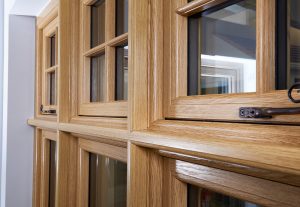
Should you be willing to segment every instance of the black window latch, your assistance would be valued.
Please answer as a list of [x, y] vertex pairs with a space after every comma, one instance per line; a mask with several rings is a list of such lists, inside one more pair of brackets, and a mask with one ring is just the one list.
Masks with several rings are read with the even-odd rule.
[[[282, 108], [278, 108], [258, 107], [241, 107], [239, 110], [239, 114], [240, 118], [250, 118], [248, 119], [257, 118], [262, 118], [269, 119], [276, 115], [291, 115], [300, 114], [300, 107]], [[296, 92], [300, 93], [300, 83], [295, 83], [288, 91], [288, 99], [294, 103], [300, 103], [300, 99], [296, 99], [292, 96], [292, 92], [296, 89], [299, 90]]]
[[44, 107], [42, 104], [40, 108], [41, 113], [46, 114], [56, 114], [56, 110], [55, 109], [45, 110], [43, 109]]

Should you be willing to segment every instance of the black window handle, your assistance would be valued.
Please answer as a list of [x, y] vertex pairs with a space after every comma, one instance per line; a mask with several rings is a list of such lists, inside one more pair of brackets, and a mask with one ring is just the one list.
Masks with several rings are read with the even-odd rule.
[[[300, 107], [284, 108], [277, 108], [259, 107], [243, 107], [239, 109], [239, 114], [240, 118], [264, 118], [269, 119], [276, 115], [291, 115], [300, 114]], [[300, 89], [300, 83], [295, 83], [288, 91], [288, 96], [290, 100], [294, 103], [300, 103], [300, 100], [294, 99], [294, 97], [292, 95], [293, 90], [298, 89]]]

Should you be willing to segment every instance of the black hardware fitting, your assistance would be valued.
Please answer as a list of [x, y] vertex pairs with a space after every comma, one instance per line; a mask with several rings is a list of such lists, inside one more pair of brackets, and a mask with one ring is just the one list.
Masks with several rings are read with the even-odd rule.
[[[239, 109], [239, 114], [240, 118], [260, 118], [269, 119], [276, 115], [291, 115], [300, 114], [300, 107], [288, 108], [277, 108], [259, 107], [243, 107]], [[294, 103], [300, 103], [300, 100], [297, 100], [293, 98], [292, 94], [293, 90], [297, 89], [300, 89], [300, 83], [295, 83], [288, 91], [288, 96], [290, 100]], [[300, 92], [299, 90], [297, 91]]]
[[241, 107], [239, 113], [240, 118], [262, 118], [269, 119], [273, 117], [275, 115], [289, 115], [300, 114], [300, 107], [290, 108], [273, 108], [261, 107], [263, 108], [255, 107]]
[[298, 92], [299, 94], [300, 90], [299, 91], [300, 87], [300, 83], [295, 83], [297, 84], [292, 85], [290, 89], [288, 91], [288, 96], [290, 100], [294, 103], [300, 103], [300, 102], [299, 98], [298, 100], [293, 98], [292, 94], [293, 90], [298, 89], [297, 93]]
[[48, 110], [43, 110], [43, 105], [41, 105], [40, 109], [41, 113], [46, 114], [56, 114], [56, 110], [52, 109]]

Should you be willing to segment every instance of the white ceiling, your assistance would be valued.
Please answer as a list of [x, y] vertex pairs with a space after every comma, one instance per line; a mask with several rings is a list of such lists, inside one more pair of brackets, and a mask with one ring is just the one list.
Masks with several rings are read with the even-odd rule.
[[19, 15], [33, 16], [37, 16], [44, 7], [48, 4], [50, 0], [13, 0], [14, 2], [12, 9], [10, 12], [10, 14]]

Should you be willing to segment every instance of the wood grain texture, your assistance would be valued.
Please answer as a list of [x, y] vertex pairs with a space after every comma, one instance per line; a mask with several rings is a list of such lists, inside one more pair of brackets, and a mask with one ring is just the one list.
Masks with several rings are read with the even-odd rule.
[[149, 12], [150, 6], [148, 0], [130, 0], [129, 3], [129, 22], [129, 67], [130, 69], [128, 82], [129, 84], [129, 90], [128, 97], [130, 101], [129, 104], [129, 130], [137, 130], [146, 129], [148, 126], [148, 74], [149, 62], [148, 58], [149, 36]]
[[39, 29], [43, 28], [44, 27], [48, 24], [48, 22], [52, 21], [54, 18], [58, 16], [58, 11], [59, 1], [57, 0], [51, 0], [44, 10], [38, 15], [36, 24]]
[[163, 176], [163, 191], [165, 195], [164, 194], [163, 201], [163, 206], [166, 207], [187, 207], [187, 184], [177, 179], [174, 175], [172, 171], [172, 161], [166, 158], [162, 161], [164, 161], [163, 166], [164, 171]]
[[124, 162], [127, 162], [127, 149], [125, 148], [120, 147], [107, 144], [93, 141], [83, 139], [79, 139], [79, 148], [89, 152], [102, 155], [114, 159]]
[[179, 179], [192, 184], [208, 189], [241, 199], [245, 200], [265, 206], [280, 207], [298, 207], [300, 204], [300, 188], [295, 187], [282, 184], [275, 182], [264, 180], [226, 171], [216, 169], [198, 165], [188, 163], [180, 161], [173, 160], [171, 164], [171, 171], [176, 174], [175, 176]]
[[78, 172], [77, 191], [77, 207], [87, 207], [88, 205], [88, 194], [89, 190], [88, 186], [89, 178], [89, 153], [83, 149], [79, 149], [78, 152], [79, 152], [78, 167]]
[[161, 157], [153, 151], [128, 143], [128, 185], [128, 201], [127, 206], [133, 207], [139, 206], [158, 207], [162, 207], [163, 205], [162, 201], [164, 192], [163, 191], [163, 161]]
[[72, 20], [74, 14], [72, 12], [74, 9], [76, 12], [76, 1], [72, 0], [63, 0], [65, 1], [60, 1], [59, 10], [60, 21], [59, 22], [59, 49], [58, 53], [59, 57], [58, 63], [60, 67], [58, 74], [58, 115], [58, 122], [68, 122], [70, 118], [71, 114], [70, 105], [71, 101], [70, 92], [70, 84], [71, 80], [69, 77], [71, 76], [70, 72], [72, 64], [71, 61], [71, 42], [74, 34], [70, 33], [72, 30], [73, 25]]
[[153, 2], [150, 9], [151, 9], [150, 30], [151, 28], [150, 37], [151, 42], [149, 50], [150, 54], [149, 85], [148, 84], [149, 95], [149, 112], [148, 123], [150, 126], [152, 122], [163, 119], [163, 101], [164, 97], [163, 92], [164, 72], [164, 57], [163, 59], [164, 51], [164, 39], [163, 32], [155, 32], [158, 31], [163, 31], [164, 27], [163, 22], [164, 22], [163, 13], [163, 7], [164, 1], [157, 0], [153, 0]]
[[[89, 126], [78, 124], [59, 123], [57, 127], [56, 122], [54, 128], [62, 131], [80, 134], [123, 142], [130, 141], [141, 146], [170, 151], [202, 158], [206, 158], [229, 162], [235, 164], [240, 164], [256, 168], [270, 170], [280, 173], [295, 175], [300, 175], [300, 159], [298, 128], [297, 126], [278, 126], [250, 124], [217, 123], [201, 122], [171, 121], [158, 121], [153, 127], [146, 131], [135, 132], [129, 133], [127, 130], [113, 129], [96, 126]], [[30, 120], [28, 123], [40, 127], [48, 127], [53, 122], [38, 120]]]
[[202, 158], [191, 156], [189, 156], [177, 153], [161, 150], [157, 152], [159, 153], [159, 154], [165, 157], [171, 158], [175, 160], [179, 160], [204, 166], [206, 166], [214, 168], [242, 174], [274, 181], [287, 184], [293, 186], [295, 186], [300, 187], [300, 176], [292, 175], [281, 173], [274, 171], [261, 169], [247, 166], [238, 164], [235, 164], [227, 162], [210, 159]]
[[256, 56], [257, 62], [257, 91], [260, 93], [271, 92], [269, 91], [275, 90], [275, 60], [276, 54], [275, 50], [276, 42], [275, 38], [276, 30], [275, 21], [276, 23], [276, 2], [273, 0], [257, 0], [256, 5], [257, 14], [256, 43], [256, 48], [257, 52]]
[[42, 141], [42, 131], [36, 128], [35, 131], [34, 143], [33, 168], [33, 181], [32, 206], [35, 207], [39, 207], [41, 202], [41, 168], [42, 170], [41, 163], [42, 155], [41, 151]]
[[[263, 123], [293, 123], [299, 125], [300, 121], [299, 115], [283, 116], [276, 116], [271, 119], [243, 119], [239, 117], [239, 107], [298, 107], [288, 100], [286, 91], [274, 91], [275, 87], [275, 2], [271, 0], [266, 1], [262, 0], [257, 1], [257, 12], [256, 35], [257, 43], [256, 47], [257, 55], [257, 93], [232, 94], [212, 95], [187, 96], [187, 75], [186, 77], [187, 65], [185, 61], [187, 58], [187, 37], [186, 32], [181, 31], [187, 31], [187, 16], [191, 15], [193, 10], [199, 12], [198, 9], [205, 5], [213, 6], [225, 2], [221, 0], [219, 1], [196, 0], [189, 3], [183, 0], [164, 1], [164, 77], [171, 77], [164, 80], [164, 113], [165, 117], [173, 119], [223, 121], [234, 122], [232, 121]], [[183, 15], [175, 14], [176, 7], [178, 12]]]
[[76, 192], [77, 180], [77, 157], [78, 153], [77, 152], [78, 142], [77, 138], [72, 137], [70, 134], [63, 132], [58, 132], [58, 143], [57, 154], [58, 152], [57, 159], [58, 164], [57, 168], [57, 172], [56, 206], [76, 206], [76, 196], [77, 190]]
[[180, 7], [176, 10], [177, 14], [184, 16], [190, 16], [194, 14], [202, 12], [212, 7], [225, 2], [229, 0], [195, 0], [193, 1], [188, 3]]

